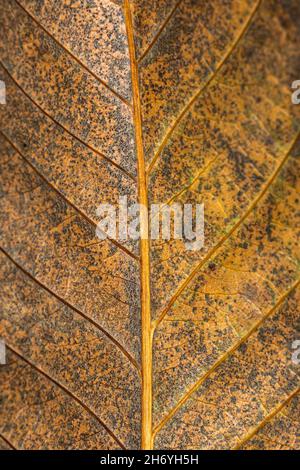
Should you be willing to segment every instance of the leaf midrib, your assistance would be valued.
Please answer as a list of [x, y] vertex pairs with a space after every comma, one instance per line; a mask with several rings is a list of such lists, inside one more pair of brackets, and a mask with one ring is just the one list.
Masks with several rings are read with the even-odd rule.
[[[141, 445], [142, 449], [147, 450], [151, 449], [152, 435], [152, 341], [151, 318], [150, 291], [150, 245], [148, 235], [146, 239], [140, 238], [141, 307], [142, 351], [141, 355], [142, 365], [142, 389], [141, 400], [142, 414]], [[143, 205], [148, 210], [148, 197], [142, 131], [141, 105], [139, 85], [138, 65], [136, 55], [132, 17], [131, 9], [129, 0], [124, 0], [125, 19], [129, 50], [132, 80], [133, 96], [133, 116], [135, 131], [135, 135], [138, 169], [138, 185], [139, 203]], [[148, 233], [148, 221], [141, 217], [140, 220], [140, 233]]]

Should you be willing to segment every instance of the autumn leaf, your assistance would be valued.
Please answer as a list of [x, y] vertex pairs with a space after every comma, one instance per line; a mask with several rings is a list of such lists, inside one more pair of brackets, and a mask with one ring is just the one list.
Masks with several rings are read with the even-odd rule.
[[[0, 104], [0, 191], [1, 245], [0, 260], [1, 336], [6, 346], [6, 364], [1, 366], [0, 449], [300, 449], [296, 439], [299, 428], [295, 415], [299, 412], [299, 366], [293, 345], [299, 338], [299, 243], [300, 107], [292, 103], [292, 83], [300, 77], [300, 4], [298, 0], [124, 0], [4, 0], [0, 3], [0, 80], [5, 83], [6, 104]], [[185, 240], [122, 240], [96, 237], [99, 204], [115, 204], [125, 195], [129, 204], [205, 204], [205, 242], [202, 250], [187, 250]]]

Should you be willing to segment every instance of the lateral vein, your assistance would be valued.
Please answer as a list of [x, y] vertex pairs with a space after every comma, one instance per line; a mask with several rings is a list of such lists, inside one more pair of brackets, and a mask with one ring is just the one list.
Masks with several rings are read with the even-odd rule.
[[19, 8], [23, 10], [25, 14], [29, 17], [36, 23], [38, 27], [42, 29], [47, 36], [48, 36], [73, 59], [87, 72], [92, 76], [104, 86], [113, 94], [125, 104], [131, 108], [132, 106], [130, 102], [113, 89], [104, 81], [96, 74], [91, 70], [77, 57], [66, 47], [60, 42], [40, 23], [38, 21], [19, 1], [20, 0], [15, 0], [15, 2], [19, 7]]
[[126, 449], [124, 445], [117, 437], [109, 427], [90, 409], [82, 400], [77, 397], [71, 392], [63, 385], [57, 381], [25, 357], [19, 352], [13, 348], [13, 347], [6, 343], [6, 347], [10, 350], [22, 360], [27, 363], [27, 364], [38, 372], [65, 392], [69, 396], [75, 401], [90, 414], [101, 424], [106, 431], [119, 445], [122, 449]]
[[92, 324], [104, 334], [127, 358], [138, 372], [140, 374], [140, 369], [138, 364], [136, 361], [120, 343], [107, 331], [95, 321], [88, 316], [80, 310], [54, 292], [41, 282], [38, 280], [17, 262], [11, 256], [3, 247], [0, 247], [0, 251], [22, 272], [36, 284], [53, 296], [61, 303], [69, 308], [74, 311], [87, 321]]
[[172, 18], [179, 7], [183, 0], [179, 0], [175, 5], [163, 23], [159, 29], [157, 33], [139, 58], [137, 62], [140, 63], [145, 57], [152, 48], [157, 41], [169, 22]]
[[260, 326], [273, 314], [293, 291], [297, 288], [300, 283], [300, 279], [298, 279], [281, 297], [271, 309], [264, 315], [262, 317], [237, 343], [222, 356], [220, 358], [203, 376], [196, 381], [196, 382], [182, 398], [178, 402], [174, 407], [156, 427], [153, 433], [153, 439], [156, 435], [165, 425], [177, 412], [192, 395], [208, 377], [246, 341], [251, 335], [255, 333]]
[[288, 396], [288, 398], [271, 412], [271, 413], [267, 415], [263, 421], [261, 421], [257, 427], [248, 434], [235, 446], [233, 450], [238, 450], [247, 442], [259, 432], [268, 422], [278, 414], [279, 414], [282, 409], [291, 402], [292, 399], [300, 392], [300, 388], [298, 388]]
[[224, 57], [220, 63], [211, 77], [201, 89], [197, 91], [180, 113], [172, 125], [167, 132], [154, 157], [148, 166], [147, 170], [147, 174], [150, 175], [154, 166], [172, 134], [179, 123], [182, 119], [187, 113], [197, 99], [206, 89], [215, 78], [219, 71], [223, 66], [232, 53], [237, 47], [242, 39], [245, 35], [249, 28], [255, 15], [258, 10], [262, 0], [258, 0], [249, 17], [247, 22], [230, 49]]
[[266, 193], [280, 172], [289, 157], [297, 142], [300, 136], [300, 130], [294, 139], [291, 144], [285, 156], [280, 163], [267, 182], [263, 190], [259, 193], [257, 197], [249, 207], [245, 213], [226, 235], [220, 239], [220, 240], [214, 247], [205, 257], [194, 269], [191, 273], [175, 293], [166, 307], [162, 312], [160, 316], [153, 324], [154, 330], [162, 322], [167, 313], [170, 309], [174, 303], [192, 280], [201, 268], [212, 258], [219, 248], [221, 248], [226, 241], [240, 226], [244, 221], [251, 213]]
[[[5, 133], [0, 129], [0, 133], [3, 137], [17, 153], [32, 169], [42, 180], [45, 184], [59, 195], [60, 198], [64, 200], [66, 204], [70, 206], [91, 225], [96, 228], [97, 224], [91, 219], [65, 196], [50, 182], [44, 176], [20, 151], [11, 140], [7, 137]], [[119, 248], [132, 258], [139, 262], [139, 258], [133, 253], [114, 239], [108, 237], [108, 240]]]
[[136, 182], [135, 177], [129, 173], [119, 165], [91, 145], [85, 142], [79, 137], [66, 128], [58, 121], [46, 111], [37, 103], [33, 99], [19, 84], [9, 71], [7, 69], [0, 59], [0, 64], [6, 73], [21, 92], [30, 100], [32, 104], [36, 107], [46, 116], [58, 126], [62, 129], [72, 137], [90, 150], [95, 153], [102, 158], [118, 169], [126, 175], [133, 181]]

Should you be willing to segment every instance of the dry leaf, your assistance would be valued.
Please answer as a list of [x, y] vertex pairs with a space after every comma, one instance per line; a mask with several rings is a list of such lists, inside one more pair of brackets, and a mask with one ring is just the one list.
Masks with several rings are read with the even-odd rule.
[[[7, 346], [7, 365], [1, 365], [0, 449], [118, 449], [122, 448], [193, 449], [300, 449], [296, 437], [299, 432], [299, 365], [293, 358], [295, 341], [299, 340], [299, 207], [300, 107], [291, 103], [292, 83], [300, 77], [300, 4], [298, 0], [124, 0], [2, 0], [0, 11], [0, 78], [5, 84], [7, 104], [0, 104], [1, 129], [0, 140], [1, 170], [0, 190], [1, 246], [0, 262], [1, 335]], [[101, 203], [117, 204], [120, 196], [127, 196], [128, 203], [205, 204], [205, 244], [201, 250], [188, 251], [183, 240], [101, 240], [96, 236], [97, 208]]]

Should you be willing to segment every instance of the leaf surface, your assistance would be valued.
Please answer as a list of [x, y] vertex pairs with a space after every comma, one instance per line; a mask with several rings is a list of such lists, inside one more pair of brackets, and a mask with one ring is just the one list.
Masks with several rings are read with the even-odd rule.
[[[1, 335], [7, 346], [7, 365], [1, 366], [0, 449], [118, 449], [122, 448], [205, 449], [298, 449], [296, 417], [299, 406], [299, 366], [292, 361], [293, 343], [299, 337], [299, 204], [300, 108], [291, 103], [291, 83], [299, 77], [299, 1], [251, 0], [183, 0], [175, 1], [139, 0], [43, 0], [5, 0], [0, 9], [0, 79], [5, 82], [7, 103], [0, 106], [0, 186], [1, 250], [0, 255]], [[98, 240], [95, 231], [98, 220], [96, 210], [100, 203], [117, 204], [120, 196], [127, 196], [128, 204], [205, 204], [205, 244], [201, 250], [188, 251], [184, 240]]]

